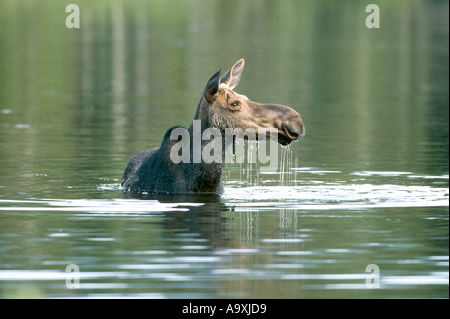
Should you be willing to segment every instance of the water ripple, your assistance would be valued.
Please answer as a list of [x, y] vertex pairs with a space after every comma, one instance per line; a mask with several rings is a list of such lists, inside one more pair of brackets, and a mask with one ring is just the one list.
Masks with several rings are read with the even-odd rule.
[[282, 186], [258, 186], [242, 188], [226, 188], [226, 192], [222, 197], [231, 202], [236, 202], [240, 203], [244, 202], [253, 201], [252, 205], [257, 206], [263, 203], [257, 201], [263, 201], [265, 206], [282, 205], [292, 209], [355, 209], [373, 207], [428, 207], [449, 206], [449, 189], [424, 186], [378, 185], [373, 185], [369, 184], [359, 185], [331, 185], [280, 187]]

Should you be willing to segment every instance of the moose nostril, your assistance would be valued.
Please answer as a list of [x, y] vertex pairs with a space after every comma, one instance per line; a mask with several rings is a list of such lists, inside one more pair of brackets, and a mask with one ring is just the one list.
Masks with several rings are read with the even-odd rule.
[[293, 124], [288, 124], [286, 127], [286, 133], [293, 139], [298, 139], [304, 136], [304, 130], [303, 125], [299, 125], [296, 123], [291, 123]]

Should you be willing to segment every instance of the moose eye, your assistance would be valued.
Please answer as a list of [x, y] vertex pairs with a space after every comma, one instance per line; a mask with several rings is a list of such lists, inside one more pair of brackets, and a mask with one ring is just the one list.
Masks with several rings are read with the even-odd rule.
[[238, 102], [234, 102], [230, 104], [233, 108], [235, 108], [239, 107], [239, 103]]

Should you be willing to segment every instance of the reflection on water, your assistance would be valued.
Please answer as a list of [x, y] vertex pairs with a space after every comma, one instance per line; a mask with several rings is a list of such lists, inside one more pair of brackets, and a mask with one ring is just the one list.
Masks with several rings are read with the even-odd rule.
[[[295, 293], [297, 297], [397, 297], [443, 296], [448, 287], [448, 256], [444, 247], [431, 245], [427, 241], [447, 243], [448, 215], [440, 208], [448, 205], [448, 188], [392, 185], [343, 185], [337, 181], [328, 185], [227, 187], [224, 196], [140, 194], [125, 192], [123, 199], [78, 200], [35, 199], [31, 200], [0, 200], [0, 211], [7, 216], [18, 213], [18, 219], [32, 211], [38, 220], [56, 213], [60, 214], [58, 224], [30, 237], [26, 232], [13, 230], [1, 234], [3, 265], [0, 270], [0, 286], [4, 297], [87, 297], [192, 298], [230, 297], [291, 297]], [[367, 289], [365, 266], [375, 263], [381, 269], [380, 290]], [[68, 276], [64, 268], [73, 262], [80, 267], [80, 288], [69, 290], [63, 288]], [[387, 176], [419, 179], [418, 174], [401, 172], [355, 172], [348, 176]], [[432, 233], [418, 236], [407, 224], [428, 223]], [[336, 171], [313, 170], [301, 170], [323, 177], [336, 175]], [[103, 184], [98, 187], [113, 193], [120, 192], [117, 184]], [[58, 251], [56, 255], [39, 244], [52, 247]], [[434, 180], [448, 180], [448, 176], [434, 176]], [[14, 252], [25, 249], [19, 247], [27, 247], [22, 256]], [[88, 221], [89, 228], [79, 227]], [[431, 249], [434, 253], [421, 253]]]
[[[60, 0], [0, 2], [0, 194], [0, 297], [7, 297], [276, 298], [333, 298], [448, 297], [449, 269], [448, 238], [448, 136], [448, 1], [378, 0], [381, 11], [381, 29], [366, 29], [364, 1], [182, 1], [78, 1], [81, 11], [81, 29], [67, 29], [64, 24], [67, 15]], [[159, 145], [167, 127], [189, 125], [205, 82], [219, 66], [225, 67], [241, 58], [246, 58], [246, 68], [236, 91], [264, 103], [278, 102], [292, 107], [300, 113], [309, 131], [305, 139], [286, 148], [279, 147], [277, 172], [250, 160], [240, 164], [227, 164], [223, 176], [226, 192], [223, 196], [167, 195], [121, 193], [119, 184], [126, 161], [137, 152]], [[68, 289], [66, 266], [74, 264], [79, 267], [80, 288]], [[379, 288], [368, 288], [366, 266], [376, 264], [380, 270]]]
[[[449, 175], [436, 176], [420, 175], [409, 172], [351, 172], [349, 176], [386, 176], [390, 178], [400, 176], [406, 179], [414, 179], [415, 183], [411, 185], [386, 184], [376, 185], [361, 182], [365, 179], [356, 179], [360, 184], [347, 184], [343, 179], [336, 179], [332, 182], [320, 180], [308, 181], [293, 179], [288, 180], [291, 186], [255, 186], [243, 187], [235, 184], [242, 184], [246, 181], [225, 182], [226, 187], [224, 195], [167, 194], [137, 193], [124, 191], [124, 199], [100, 200], [0, 200], [4, 206], [0, 210], [35, 211], [69, 211], [146, 213], [152, 212], [189, 211], [189, 207], [224, 203], [228, 206], [248, 208], [254, 206], [259, 210], [277, 207], [292, 209], [306, 209], [310, 210], [325, 209], [353, 209], [387, 207], [445, 207], [449, 205], [449, 189], [444, 187], [422, 186], [424, 178], [436, 180], [436, 184], [448, 183]], [[303, 174], [308, 173], [322, 176], [338, 174], [343, 177], [340, 171], [328, 171], [305, 168], [298, 169], [294, 168], [289, 172], [281, 172], [282, 175], [297, 175], [299, 170]], [[121, 190], [120, 184], [102, 184], [97, 187], [102, 190]], [[257, 170], [253, 170], [252, 174], [258, 174]], [[266, 182], [270, 181], [269, 177]]]

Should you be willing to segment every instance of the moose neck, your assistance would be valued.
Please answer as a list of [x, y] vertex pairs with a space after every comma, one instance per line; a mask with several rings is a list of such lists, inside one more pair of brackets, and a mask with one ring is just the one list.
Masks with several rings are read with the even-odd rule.
[[[185, 165], [185, 172], [191, 177], [194, 188], [197, 187], [199, 192], [215, 193], [222, 188], [222, 176], [226, 155], [226, 149], [230, 146], [230, 142], [225, 140], [225, 133], [224, 129], [218, 128], [221, 135], [218, 141], [215, 136], [214, 140], [203, 140], [203, 133], [206, 129], [215, 127], [213, 126], [211, 107], [203, 96], [198, 106], [196, 113], [188, 130], [190, 137], [191, 154], [190, 159], [191, 159], [190, 164]], [[220, 161], [214, 161], [210, 163], [205, 162], [203, 151], [204, 147], [212, 143], [220, 143], [221, 152]]]
[[210, 114], [210, 110], [211, 106], [203, 96], [200, 101], [193, 119], [193, 121], [190, 126], [188, 130], [192, 138], [194, 121], [196, 120], [200, 120], [201, 122], [201, 132], [203, 133], [204, 130], [208, 128], [213, 127], [212, 124], [212, 119]]

